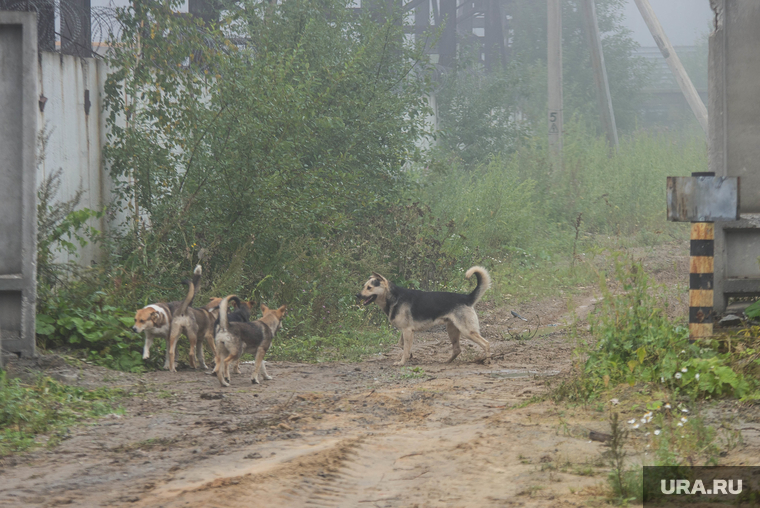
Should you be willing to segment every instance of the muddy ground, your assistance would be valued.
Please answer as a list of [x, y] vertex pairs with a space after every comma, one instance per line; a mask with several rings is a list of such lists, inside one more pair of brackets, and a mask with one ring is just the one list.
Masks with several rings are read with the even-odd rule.
[[[545, 327], [531, 340], [517, 340], [505, 332], [528, 328], [509, 314], [512, 307], [485, 302], [478, 305], [484, 335], [492, 344], [494, 358], [490, 365], [480, 364], [481, 349], [469, 342], [454, 364], [444, 364], [451, 349], [443, 326], [416, 336], [411, 364], [403, 369], [392, 365], [400, 356], [399, 348], [360, 363], [302, 364], [270, 361], [267, 368], [274, 379], [258, 386], [250, 384], [251, 365], [243, 365], [243, 375], [233, 375], [231, 388], [220, 389], [216, 378], [191, 370], [133, 375], [92, 367], [75, 369], [53, 356], [9, 365], [9, 371], [21, 375], [27, 370], [43, 370], [67, 382], [88, 386], [121, 386], [134, 394], [122, 402], [126, 412], [71, 428], [69, 436], [59, 446], [3, 459], [0, 465], [0, 506], [250, 507], [254, 506], [393, 507], [582, 506], [605, 505], [607, 466], [602, 456], [604, 444], [589, 439], [589, 431], [610, 432], [605, 402], [585, 407], [535, 400], [566, 376], [572, 367], [574, 343], [565, 325], [576, 317], [582, 325], [600, 294], [591, 287], [579, 289], [569, 309], [567, 298], [557, 297], [524, 304], [515, 309], [527, 317], [539, 315]], [[641, 251], [650, 270], [671, 288], [675, 314], [686, 312], [687, 245]], [[733, 422], [743, 430], [744, 442], [721, 459], [726, 464], [758, 464], [760, 459], [760, 413], [724, 404], [712, 413], [736, 412]]]

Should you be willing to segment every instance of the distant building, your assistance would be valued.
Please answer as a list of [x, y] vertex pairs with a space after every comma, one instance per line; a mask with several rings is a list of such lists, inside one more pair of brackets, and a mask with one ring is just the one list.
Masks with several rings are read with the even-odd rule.
[[[656, 125], [671, 126], [680, 125], [692, 119], [693, 115], [689, 106], [659, 49], [655, 46], [640, 47], [633, 55], [646, 59], [653, 67], [648, 83], [643, 90], [645, 96], [641, 108], [641, 118], [646, 125]], [[674, 46], [676, 53], [684, 65], [703, 102], [707, 105], [707, 78], [706, 73], [707, 55], [703, 48], [696, 46]]]

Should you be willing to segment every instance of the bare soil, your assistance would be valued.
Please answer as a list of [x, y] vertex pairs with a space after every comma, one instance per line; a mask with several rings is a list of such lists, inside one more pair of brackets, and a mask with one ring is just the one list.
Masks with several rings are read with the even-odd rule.
[[[76, 370], [55, 357], [11, 363], [8, 371], [20, 376], [31, 370], [42, 370], [71, 384], [121, 386], [134, 394], [122, 402], [127, 412], [76, 426], [59, 446], [3, 459], [0, 465], [0, 506], [250, 507], [264, 504], [275, 507], [472, 507], [503, 506], [550, 507], [604, 505], [608, 467], [602, 457], [604, 444], [589, 439], [589, 431], [609, 432], [607, 408], [558, 405], [548, 400], [534, 401], [572, 369], [574, 343], [564, 325], [576, 316], [582, 322], [600, 295], [592, 287], [573, 297], [574, 307], [569, 309], [565, 298], [549, 298], [512, 309], [481, 302], [478, 307], [483, 334], [492, 344], [494, 359], [489, 366], [479, 362], [482, 350], [470, 342], [455, 363], [444, 364], [451, 351], [443, 326], [416, 336], [411, 364], [403, 368], [393, 366], [401, 349], [358, 363], [304, 364], [270, 361], [267, 368], [274, 379], [261, 385], [250, 384], [251, 365], [243, 365], [243, 375], [233, 375], [231, 388], [220, 389], [217, 378], [192, 370], [127, 374], [89, 366]], [[674, 279], [676, 307], [686, 291], [686, 246], [668, 246], [642, 254], [666, 282]], [[759, 412], [740, 414], [746, 441], [723, 459], [728, 464], [757, 464], [760, 450]], [[508, 335], [529, 328], [510, 314], [514, 309], [526, 317], [538, 315], [545, 326], [531, 340], [517, 340]], [[717, 411], [741, 411], [733, 406], [721, 406]], [[681, 274], [671, 273], [673, 262]]]

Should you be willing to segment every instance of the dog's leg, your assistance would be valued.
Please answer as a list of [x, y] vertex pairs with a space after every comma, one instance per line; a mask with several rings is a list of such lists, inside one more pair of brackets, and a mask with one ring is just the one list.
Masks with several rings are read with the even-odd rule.
[[401, 360], [398, 362], [394, 363], [394, 365], [399, 366], [404, 366], [411, 356], [411, 352], [414, 333], [411, 329], [407, 329], [402, 331], [403, 338], [404, 342], [404, 348]]
[[199, 338], [196, 343], [196, 357], [198, 366], [203, 370], [207, 369], [205, 362], [203, 346], [203, 342], [202, 338]]
[[446, 327], [452, 346], [452, 356], [448, 359], [446, 363], [450, 363], [454, 361], [461, 352], [460, 341], [460, 331], [452, 322], [448, 321], [446, 323]]
[[231, 382], [230, 369], [230, 364], [238, 359], [235, 352], [230, 352], [228, 356], [222, 360], [222, 364], [225, 380], [229, 383]]
[[262, 372], [264, 379], [269, 380], [273, 379], [272, 376], [268, 375], [266, 368], [266, 361], [262, 361]]
[[217, 377], [222, 387], [229, 386], [231, 385], [224, 379], [224, 359], [228, 352], [226, 347], [223, 341], [219, 340], [216, 345], [216, 349], [215, 360], [216, 366], [215, 368]]
[[169, 335], [165, 336], [166, 341], [166, 345], [165, 350], [166, 348], [165, 357], [164, 370], [169, 370], [170, 368], [171, 363], [170, 358], [170, 342]]
[[175, 360], [176, 352], [176, 348], [180, 332], [180, 326], [173, 323], [171, 329], [169, 336], [167, 340], [167, 345], [169, 368], [170, 372], [176, 372], [176, 364]]
[[489, 365], [491, 356], [490, 349], [490, 343], [485, 339], [481, 336], [478, 330], [470, 330], [469, 338], [475, 342], [483, 348], [485, 352], [485, 356], [484, 363]]
[[[214, 357], [215, 355], [215, 347], [213, 333], [211, 330], [207, 330], [205, 336], [206, 340], [209, 350]], [[201, 362], [204, 370], [208, 369], [205, 363], [205, 358], [203, 354], [203, 349], [201, 346], [201, 351], [200, 353], [202, 361]]]
[[259, 373], [261, 369], [263, 361], [264, 356], [267, 350], [261, 346], [257, 349], [255, 360], [254, 369], [252, 375], [251, 380], [253, 384], [261, 384], [259, 377]]
[[211, 375], [216, 375], [219, 369], [220, 365], [220, 360], [223, 356], [219, 352], [220, 347], [225, 347], [220, 345], [220, 341], [218, 336], [214, 336], [214, 360], [215, 364], [214, 368], [210, 374]]
[[143, 355], [142, 357], [144, 360], [149, 358], [150, 356], [150, 348], [152, 347], [154, 338], [152, 334], [148, 331], [146, 331], [145, 334], [145, 339]]
[[186, 334], [189, 340], [190, 344], [188, 354], [190, 366], [194, 369], [197, 369], [196, 355], [197, 341], [197, 335], [196, 331], [193, 327], [189, 326], [186, 330]]
[[[399, 337], [398, 347], [404, 348], [404, 338], [403, 331], [401, 331]], [[413, 357], [413, 351], [412, 353], [410, 350], [408, 359], [412, 359]]]
[[240, 367], [241, 359], [242, 361], [242, 356], [245, 351], [246, 345], [247, 344], [243, 343], [241, 345], [241, 349], [239, 353], [238, 357], [235, 363], [235, 370], [236, 374], [242, 374]]

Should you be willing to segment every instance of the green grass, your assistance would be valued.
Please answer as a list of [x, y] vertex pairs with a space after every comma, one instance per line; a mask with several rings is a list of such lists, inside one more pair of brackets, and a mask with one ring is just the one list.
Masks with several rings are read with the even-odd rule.
[[[487, 164], [469, 168], [449, 161], [432, 164], [417, 175], [422, 190], [414, 198], [428, 204], [437, 220], [450, 225], [445, 237], [439, 236], [442, 251], [458, 261], [463, 271], [471, 264], [484, 264], [494, 275], [494, 294], [517, 302], [551, 294], [596, 281], [588, 262], [606, 250], [632, 246], [649, 246], [687, 237], [686, 229], [665, 219], [665, 177], [686, 175], [707, 168], [707, 152], [703, 137], [689, 134], [655, 134], [639, 131], [622, 138], [617, 152], [610, 154], [604, 139], [587, 135], [579, 125], [570, 125], [565, 138], [564, 165], [560, 170], [551, 167], [543, 139], [530, 140], [514, 153], [495, 157]], [[463, 278], [456, 276], [448, 278], [455, 287], [463, 283]]]
[[24, 384], [18, 379], [7, 379], [5, 371], [0, 371], [0, 457], [27, 450], [42, 444], [41, 436], [48, 436], [47, 445], [56, 445], [65, 434], [68, 427], [84, 420], [123, 411], [114, 407], [114, 403], [124, 395], [123, 391], [102, 387], [92, 390], [64, 385], [49, 378], [40, 376], [33, 384]]

